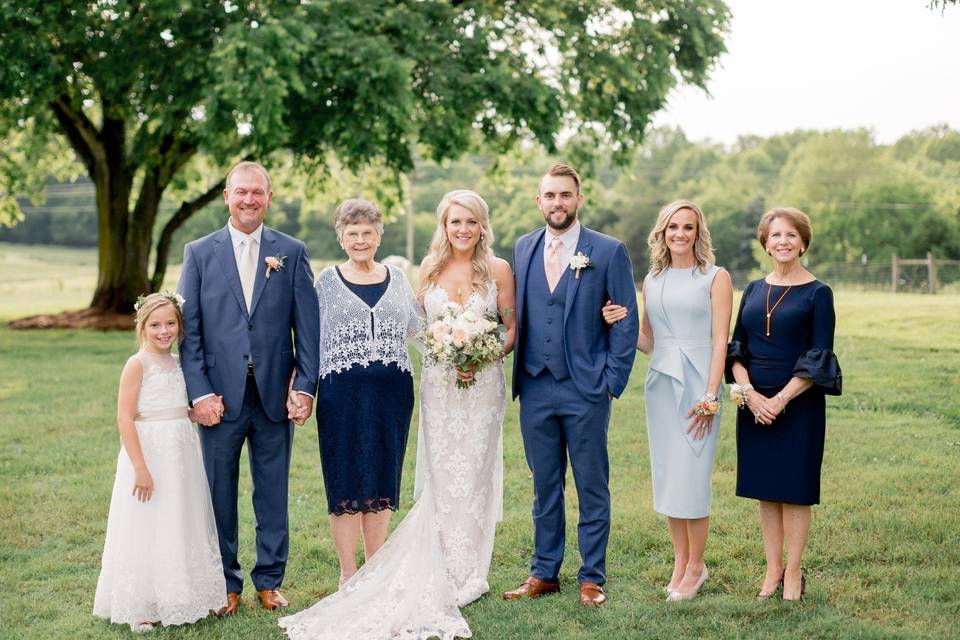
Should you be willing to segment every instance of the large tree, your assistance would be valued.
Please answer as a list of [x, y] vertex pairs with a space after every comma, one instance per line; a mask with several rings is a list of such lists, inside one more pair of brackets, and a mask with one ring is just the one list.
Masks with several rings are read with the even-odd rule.
[[[100, 275], [90, 308], [97, 311], [128, 312], [138, 293], [161, 282], [171, 235], [190, 215], [217, 198], [223, 188], [222, 168], [243, 157], [266, 159], [279, 152], [291, 153], [300, 166], [321, 172], [333, 156], [350, 169], [378, 161], [398, 173], [411, 169], [414, 144], [436, 159], [453, 158], [479, 141], [498, 151], [529, 138], [553, 150], [557, 137], [574, 132], [626, 152], [641, 141], [650, 116], [664, 105], [667, 94], [679, 81], [703, 87], [709, 70], [722, 51], [730, 14], [721, 0], [617, 0], [491, 1], [222, 0], [218, 2], [187, 0], [0, 0], [0, 128], [5, 148], [0, 151], [1, 201], [30, 192], [50, 169], [50, 154], [62, 157], [68, 145], [96, 186]], [[183, 191], [184, 176], [201, 156], [218, 167], [217, 176], [174, 206], [176, 213], [153, 238], [163, 195]], [[158, 260], [151, 278], [148, 259], [154, 247]]]

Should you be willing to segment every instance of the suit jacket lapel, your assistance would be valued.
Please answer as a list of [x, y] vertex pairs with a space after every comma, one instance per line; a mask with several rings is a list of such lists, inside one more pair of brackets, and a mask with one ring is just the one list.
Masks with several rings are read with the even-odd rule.
[[520, 250], [517, 255], [517, 263], [515, 266], [517, 270], [517, 284], [516, 301], [517, 313], [516, 318], [518, 326], [523, 312], [523, 302], [525, 298], [525, 291], [528, 274], [531, 267], [531, 262], [538, 242], [542, 242], [545, 229], [542, 229], [532, 235], [526, 243], [520, 246]]
[[226, 279], [243, 313], [247, 316], [247, 311], [240, 280], [236, 257], [229, 230], [225, 226], [218, 234], [215, 240], [219, 244], [218, 251], [218, 257]]
[[[583, 271], [581, 271], [580, 278], [576, 278], [576, 271], [568, 275], [567, 282], [567, 287], [565, 300], [564, 317], [564, 324], [569, 315], [577, 292], [581, 281], [583, 277]], [[589, 250], [592, 245], [590, 238], [591, 232], [585, 227], [581, 226], [580, 234], [574, 255], [581, 252], [589, 257]]]
[[276, 237], [272, 230], [264, 226], [262, 232], [261, 237], [259, 257], [257, 263], [255, 280], [250, 312], [251, 318], [255, 311], [267, 281], [266, 276], [266, 266], [264, 260], [267, 256], [271, 256], [276, 255], [275, 247], [276, 241]]

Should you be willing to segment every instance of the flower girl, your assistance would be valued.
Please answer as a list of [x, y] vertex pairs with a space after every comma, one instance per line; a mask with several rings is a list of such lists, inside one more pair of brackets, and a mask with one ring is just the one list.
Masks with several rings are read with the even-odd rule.
[[136, 632], [152, 631], [154, 624], [173, 625], [195, 622], [226, 605], [225, 586], [216, 530], [198, 435], [189, 417], [184, 379], [177, 358], [170, 353], [182, 329], [181, 299], [178, 295], [154, 293], [141, 298], [136, 307], [136, 329], [140, 350], [128, 359], [121, 373], [117, 413], [117, 420], [122, 442], [110, 507], [101, 570], [94, 601], [93, 615], [129, 625]]

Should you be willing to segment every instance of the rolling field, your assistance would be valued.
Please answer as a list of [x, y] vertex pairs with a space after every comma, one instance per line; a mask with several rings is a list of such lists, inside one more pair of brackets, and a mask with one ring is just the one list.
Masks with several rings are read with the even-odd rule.
[[[844, 396], [830, 399], [821, 506], [816, 507], [806, 561], [809, 594], [801, 604], [754, 600], [764, 567], [755, 503], [734, 496], [736, 463], [732, 407], [726, 406], [714, 472], [714, 508], [706, 558], [712, 575], [700, 597], [688, 603], [665, 604], [662, 588], [671, 571], [671, 551], [664, 521], [652, 511], [642, 389], [647, 359], [639, 355], [628, 391], [616, 402], [609, 432], [614, 519], [608, 559], [608, 606], [590, 611], [576, 605], [576, 496], [569, 481], [567, 559], [561, 576], [563, 593], [535, 601], [503, 602], [498, 594], [526, 577], [532, 540], [530, 480], [519, 432], [516, 403], [509, 403], [504, 426], [505, 514], [498, 530], [490, 579], [491, 593], [463, 610], [477, 639], [544, 638], [952, 638], [960, 635], [960, 401], [960, 296], [891, 295], [837, 290], [838, 326], [836, 348], [844, 373]], [[0, 638], [129, 638], [129, 629], [93, 618], [91, 612], [119, 443], [114, 419], [116, 387], [122, 362], [136, 348], [131, 332], [13, 331], [0, 325], [0, 581], [7, 599], [0, 607]], [[291, 550], [284, 588], [295, 611], [336, 589], [337, 565], [325, 509], [314, 420], [298, 431], [291, 472]], [[83, 307], [89, 300], [96, 273], [93, 252], [0, 245], [0, 323], [29, 314]], [[154, 631], [157, 638], [284, 638], [272, 614], [254, 607], [249, 583], [241, 612], [231, 618]], [[249, 474], [241, 463], [241, 563], [249, 570], [254, 549]], [[400, 519], [411, 503], [416, 431], [413, 427], [406, 457]]]

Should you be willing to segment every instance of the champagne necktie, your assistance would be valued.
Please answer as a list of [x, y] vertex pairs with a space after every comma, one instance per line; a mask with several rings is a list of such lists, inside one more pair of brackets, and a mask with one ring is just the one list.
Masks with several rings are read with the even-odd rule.
[[244, 297], [248, 312], [251, 311], [253, 292], [256, 275], [257, 247], [257, 243], [251, 236], [242, 241], [239, 265], [239, 273]]
[[546, 270], [546, 275], [549, 289], [551, 293], [554, 291], [561, 277], [560, 254], [560, 249], [562, 242], [559, 237], [554, 237], [551, 242], [547, 257]]

